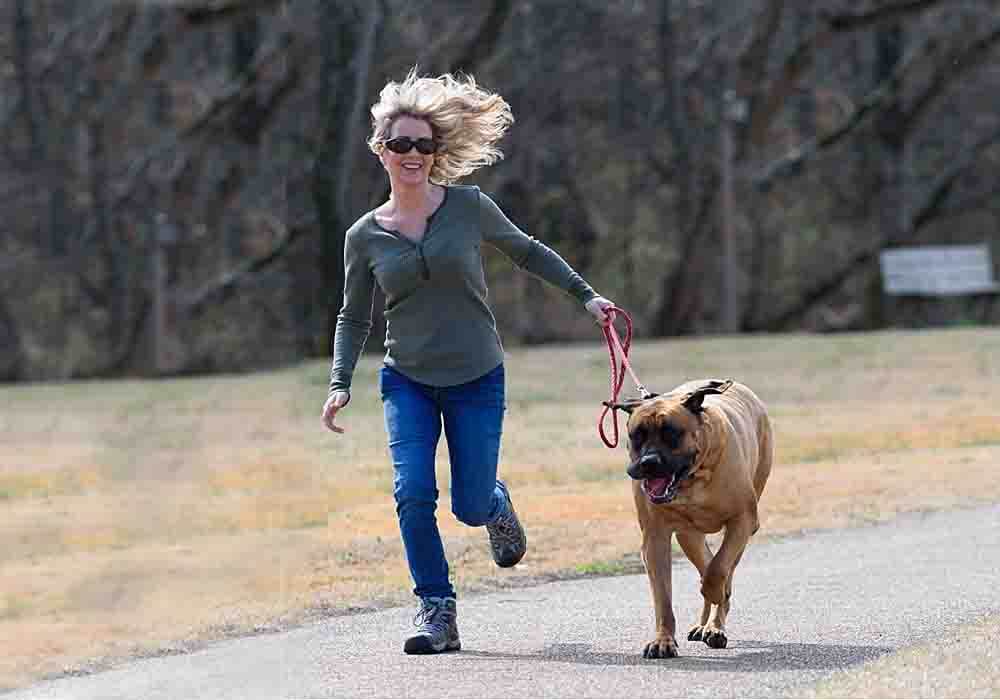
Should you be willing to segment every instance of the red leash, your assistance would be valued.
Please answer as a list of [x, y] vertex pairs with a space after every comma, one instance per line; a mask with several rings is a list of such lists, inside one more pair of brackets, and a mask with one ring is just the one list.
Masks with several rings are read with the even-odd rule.
[[[632, 320], [628, 313], [616, 306], [606, 310], [611, 314], [611, 324], [601, 327], [608, 347], [610, 363], [611, 387], [611, 396], [609, 401], [603, 402], [605, 407], [599, 419], [599, 433], [605, 445], [610, 448], [614, 448], [618, 445], [619, 435], [617, 416], [615, 406], [627, 371], [636, 385], [642, 398], [647, 398], [653, 395], [639, 381], [628, 360], [628, 355], [633, 333], [633, 327]], [[605, 418], [609, 410], [612, 411], [614, 443], [610, 442], [605, 434], [604, 427]], [[624, 318], [626, 326], [626, 332], [624, 341], [620, 340], [613, 324], [619, 314]], [[616, 358], [615, 348], [620, 356], [620, 366]]]

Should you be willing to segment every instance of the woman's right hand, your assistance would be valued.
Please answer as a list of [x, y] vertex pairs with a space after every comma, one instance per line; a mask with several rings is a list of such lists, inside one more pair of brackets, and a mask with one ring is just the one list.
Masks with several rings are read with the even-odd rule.
[[344, 429], [335, 424], [334, 420], [337, 412], [347, 404], [350, 399], [349, 393], [345, 391], [339, 390], [329, 396], [323, 408], [322, 416], [322, 420], [325, 426], [330, 430], [336, 433], [343, 433]]

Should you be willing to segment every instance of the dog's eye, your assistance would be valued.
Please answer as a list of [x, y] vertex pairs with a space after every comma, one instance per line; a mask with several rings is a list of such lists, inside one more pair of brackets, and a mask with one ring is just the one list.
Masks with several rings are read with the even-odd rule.
[[677, 449], [680, 445], [683, 435], [683, 431], [676, 428], [670, 425], [664, 425], [662, 429], [662, 439], [666, 446], [671, 449]]
[[631, 435], [631, 440], [633, 445], [637, 446], [641, 445], [644, 441], [646, 437], [645, 431], [641, 428], [637, 428]]

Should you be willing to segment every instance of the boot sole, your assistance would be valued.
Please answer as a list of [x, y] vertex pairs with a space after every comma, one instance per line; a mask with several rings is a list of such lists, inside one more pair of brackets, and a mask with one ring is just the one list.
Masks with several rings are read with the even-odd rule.
[[526, 553], [526, 546], [525, 549], [521, 551], [519, 555], [513, 558], [509, 559], [498, 560], [494, 560], [497, 565], [502, 568], [508, 568], [512, 567], [516, 565], [522, 560]]
[[451, 642], [447, 642], [439, 648], [435, 647], [426, 637], [415, 637], [407, 640], [404, 644], [404, 653], [414, 655], [422, 655], [435, 654], [461, 650], [461, 644], [459, 640]]

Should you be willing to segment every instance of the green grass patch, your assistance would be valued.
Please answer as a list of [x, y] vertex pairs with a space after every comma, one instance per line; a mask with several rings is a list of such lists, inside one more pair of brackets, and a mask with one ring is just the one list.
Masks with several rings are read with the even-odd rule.
[[73, 493], [79, 493], [95, 487], [103, 480], [103, 476], [92, 470], [59, 470], [57, 471], [19, 472], [0, 475], [0, 502], [52, 498]]
[[635, 561], [621, 560], [613, 561], [602, 561], [586, 563], [575, 567], [575, 572], [580, 575], [604, 577], [626, 575], [637, 573], [643, 571], [641, 563], [637, 564]]
[[24, 617], [28, 614], [32, 607], [30, 602], [26, 597], [10, 594], [6, 594], [3, 599], [3, 605], [0, 609], [0, 621], [13, 621]]

